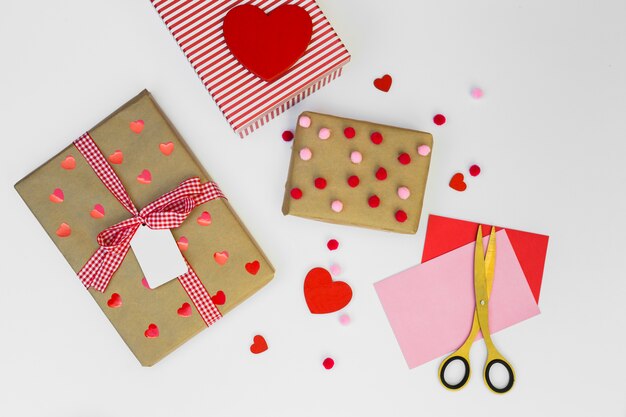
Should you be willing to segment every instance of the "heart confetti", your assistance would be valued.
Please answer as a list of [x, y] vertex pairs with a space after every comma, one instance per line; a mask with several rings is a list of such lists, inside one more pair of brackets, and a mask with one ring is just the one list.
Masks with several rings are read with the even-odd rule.
[[305, 299], [311, 313], [316, 314], [325, 314], [337, 311], [345, 307], [350, 301], [352, 297], [352, 289], [347, 283], [340, 281], [333, 281], [330, 273], [324, 268], [318, 267], [310, 270], [305, 278], [304, 285], [304, 291]]
[[386, 74], [379, 78], [376, 78], [373, 83], [375, 87], [376, 88], [381, 91], [386, 92], [390, 90], [392, 83], [392, 77], [388, 74]]
[[449, 186], [453, 189], [457, 191], [462, 192], [466, 190], [467, 186], [467, 185], [464, 181], [464, 175], [461, 173], [455, 173], [449, 182]]
[[178, 239], [177, 244], [180, 251], [183, 252], [187, 250], [188, 248], [188, 239], [184, 236], [183, 236]]
[[144, 276], [141, 281], [142, 286], [147, 289], [149, 290], [153, 289], [149, 286], [149, 284], [146, 278]]
[[254, 354], [259, 354], [267, 350], [268, 349], [268, 345], [264, 337], [260, 335], [256, 335], [253, 339], [253, 343], [250, 347], [250, 351]]

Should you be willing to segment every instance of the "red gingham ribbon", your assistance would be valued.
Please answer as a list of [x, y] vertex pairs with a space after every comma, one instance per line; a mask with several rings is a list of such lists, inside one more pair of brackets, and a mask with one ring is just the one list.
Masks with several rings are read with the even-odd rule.
[[[98, 291], [104, 292], [114, 274], [120, 266], [130, 248], [132, 238], [140, 226], [145, 225], [153, 229], [170, 229], [179, 227], [196, 206], [211, 200], [224, 197], [218, 186], [213, 182], [202, 183], [198, 177], [190, 178], [184, 181], [173, 190], [163, 195], [138, 212], [121, 182], [89, 134], [85, 133], [73, 143], [107, 188], [133, 216], [107, 228], [97, 235], [97, 240], [100, 246], [88, 261], [77, 274], [86, 288], [93, 287]], [[221, 315], [204, 286], [191, 267], [187, 262], [188, 272], [179, 277], [179, 281], [200, 313], [207, 325], [214, 323]]]

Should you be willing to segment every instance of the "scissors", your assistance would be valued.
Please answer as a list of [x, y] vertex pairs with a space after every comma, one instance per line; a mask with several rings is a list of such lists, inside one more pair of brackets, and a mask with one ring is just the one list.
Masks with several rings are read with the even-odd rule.
[[[491, 391], [501, 394], [508, 392], [513, 386], [515, 379], [513, 368], [495, 347], [492, 341], [489, 329], [489, 299], [494, 278], [495, 267], [496, 241], [495, 227], [492, 226], [486, 255], [484, 255], [483, 245], [482, 226], [479, 225], [476, 240], [474, 259], [474, 275], [475, 309], [471, 330], [463, 345], [445, 359], [440, 366], [439, 371], [440, 382], [449, 390], [458, 390], [465, 386], [470, 376], [470, 350], [479, 330], [481, 331], [487, 348], [487, 354], [486, 365], [483, 372], [484, 381]], [[465, 372], [461, 381], [456, 384], [449, 384], [444, 377], [447, 366], [458, 359], [464, 366]], [[495, 387], [490, 378], [490, 371], [495, 364], [501, 364], [508, 371], [508, 383], [502, 388]]]

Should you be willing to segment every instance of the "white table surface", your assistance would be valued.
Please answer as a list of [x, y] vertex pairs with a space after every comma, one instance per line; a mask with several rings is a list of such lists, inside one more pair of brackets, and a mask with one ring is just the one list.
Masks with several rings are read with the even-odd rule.
[[[147, 0], [72, 1], [6, 2], [0, 15], [0, 120], [2, 143], [0, 155], [2, 228], [0, 274], [0, 415], [7, 416], [416, 416], [502, 415], [513, 416], [626, 416], [626, 280], [625, 275], [626, 189], [626, 4], [623, 0], [591, 1], [410, 1], [318, 0], [353, 56], [342, 77], [243, 141], [234, 135]], [[152, 368], [141, 368], [11, 186], [143, 88], [149, 89], [221, 187], [278, 270], [274, 281], [250, 300]], [[495, 340], [517, 369], [517, 386], [505, 397], [488, 392], [477, 372], [462, 392], [446, 392], [436, 380], [438, 360], [409, 371], [371, 284], [420, 261], [428, 213], [489, 222], [550, 235], [539, 316], [499, 333]], [[306, 109], [431, 131], [436, 139], [420, 232], [409, 236], [332, 225], [281, 215], [280, 208], [291, 148], [279, 136]], [[335, 314], [316, 316], [309, 313], [301, 293], [304, 275], [312, 266], [326, 266], [338, 261], [355, 295], [347, 310], [353, 323], [341, 327]], [[446, 186], [453, 172], [465, 171], [474, 162], [484, 169], [463, 194]], [[385, 73], [393, 75], [393, 89], [386, 95], [372, 88], [372, 79]], [[266, 336], [270, 349], [257, 357], [248, 351], [253, 334]], [[485, 346], [479, 342], [471, 353], [477, 370], [483, 364]], [[485, 98], [476, 102], [467, 93], [473, 84], [484, 88]], [[339, 238], [342, 250], [331, 253], [324, 246], [329, 237]], [[432, 116], [442, 111], [449, 119], [443, 127], [433, 125]], [[320, 362], [329, 355], [337, 362], [332, 372], [323, 369]]]

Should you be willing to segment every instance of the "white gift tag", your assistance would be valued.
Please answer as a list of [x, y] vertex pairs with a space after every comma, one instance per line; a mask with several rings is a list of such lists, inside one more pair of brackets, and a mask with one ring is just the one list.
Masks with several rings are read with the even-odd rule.
[[153, 289], [187, 272], [188, 268], [173, 236], [168, 229], [155, 230], [145, 226], [140, 226], [131, 241], [131, 246], [141, 268], [149, 285]]

